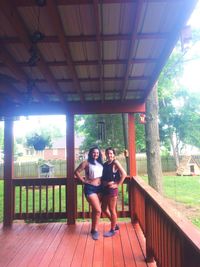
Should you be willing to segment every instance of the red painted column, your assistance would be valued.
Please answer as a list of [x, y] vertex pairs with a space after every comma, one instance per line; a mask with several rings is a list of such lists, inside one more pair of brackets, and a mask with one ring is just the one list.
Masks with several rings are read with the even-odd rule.
[[76, 191], [77, 193], [76, 186], [74, 176], [74, 167], [75, 169], [74, 159], [74, 114], [68, 113], [67, 116], [67, 137], [66, 141], [67, 159], [66, 164], [67, 162], [67, 198], [66, 196], [67, 204], [67, 223], [70, 224], [75, 224], [76, 218], [77, 209], [77, 205], [76, 200], [77, 196]]
[[129, 162], [130, 174], [129, 172], [131, 179], [130, 177], [129, 190], [129, 205], [130, 215], [132, 223], [134, 223], [135, 219], [135, 208], [134, 208], [136, 204], [134, 188], [134, 180], [131, 178], [136, 175], [136, 156], [135, 137], [135, 125], [134, 114], [130, 113], [128, 115], [128, 134], [129, 152]]
[[4, 216], [3, 225], [6, 226], [10, 226], [12, 225], [13, 217], [13, 200], [14, 202], [13, 196], [12, 179], [14, 171], [13, 156], [13, 118], [5, 118], [4, 129]]
[[129, 160], [130, 172], [130, 176], [135, 176], [136, 174], [136, 151], [135, 134], [135, 123], [134, 114], [130, 113], [128, 115], [128, 130], [129, 148]]

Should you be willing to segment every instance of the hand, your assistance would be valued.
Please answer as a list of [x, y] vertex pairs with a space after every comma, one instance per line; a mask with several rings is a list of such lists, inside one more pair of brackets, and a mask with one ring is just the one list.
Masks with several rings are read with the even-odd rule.
[[109, 188], [115, 189], [118, 188], [118, 184], [114, 182], [113, 183], [109, 185]]

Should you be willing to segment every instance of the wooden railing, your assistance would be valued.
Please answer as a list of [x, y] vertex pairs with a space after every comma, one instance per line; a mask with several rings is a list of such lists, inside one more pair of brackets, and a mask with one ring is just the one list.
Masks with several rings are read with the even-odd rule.
[[[68, 215], [67, 213], [68, 209], [68, 205], [71, 205], [71, 203], [67, 203], [67, 178], [35, 178], [23, 179], [12, 179], [13, 195], [13, 219], [34, 220], [36, 221], [41, 220], [67, 219]], [[85, 198], [83, 190], [83, 186], [77, 179], [75, 186], [77, 187], [75, 191], [77, 195], [73, 197], [76, 198], [76, 218], [82, 218], [82, 219], [91, 217], [91, 208]], [[119, 197], [117, 205], [118, 217], [130, 217], [129, 207], [128, 203], [129, 195], [129, 183], [130, 179], [127, 178], [122, 186], [120, 186], [119, 193]]]
[[13, 179], [12, 182], [13, 186], [14, 202], [14, 219], [35, 220], [40, 220], [61, 219], [67, 217], [66, 212], [66, 201], [67, 191], [66, 182], [66, 178], [36, 178], [34, 179]]
[[139, 177], [136, 177], [131, 180], [131, 198], [133, 202], [132, 221], [137, 220], [139, 223], [146, 239], [146, 251], [147, 261], [155, 260], [158, 267], [200, 267], [200, 231], [175, 210], [171, 207], [166, 202], [154, 189], [149, 186]]

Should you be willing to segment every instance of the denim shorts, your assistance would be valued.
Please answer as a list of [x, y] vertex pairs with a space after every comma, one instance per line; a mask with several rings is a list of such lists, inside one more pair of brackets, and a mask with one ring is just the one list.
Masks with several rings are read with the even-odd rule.
[[85, 184], [84, 187], [84, 192], [86, 197], [87, 197], [92, 194], [97, 194], [102, 193], [102, 185], [96, 186], [89, 184]]

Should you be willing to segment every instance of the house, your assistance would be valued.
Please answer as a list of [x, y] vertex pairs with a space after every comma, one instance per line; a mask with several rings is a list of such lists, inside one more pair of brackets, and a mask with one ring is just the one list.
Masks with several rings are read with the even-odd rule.
[[195, 159], [193, 156], [184, 156], [182, 159], [176, 172], [176, 174], [180, 176], [189, 175], [200, 175], [200, 168], [199, 164]]
[[[64, 136], [53, 140], [52, 143], [52, 147], [50, 148], [46, 148], [43, 152], [43, 159], [46, 160], [66, 160], [66, 137]], [[83, 137], [79, 136], [75, 136], [75, 159], [79, 159], [80, 155], [81, 157], [80, 146], [84, 139]]]

